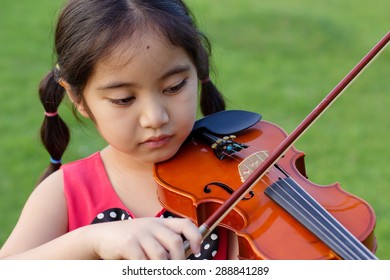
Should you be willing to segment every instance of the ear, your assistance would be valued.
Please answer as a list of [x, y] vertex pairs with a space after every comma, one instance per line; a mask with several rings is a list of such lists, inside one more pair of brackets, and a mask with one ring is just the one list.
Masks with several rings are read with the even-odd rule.
[[60, 79], [59, 83], [65, 90], [67, 95], [71, 101], [73, 105], [82, 116], [86, 118], [90, 118], [90, 117], [87, 110], [82, 102], [79, 101], [75, 96], [76, 96], [73, 92], [71, 87], [69, 83], [62, 79]]

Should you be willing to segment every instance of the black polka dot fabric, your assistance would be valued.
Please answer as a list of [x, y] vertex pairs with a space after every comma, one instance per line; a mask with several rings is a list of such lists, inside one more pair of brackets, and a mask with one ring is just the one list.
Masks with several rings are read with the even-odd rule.
[[92, 222], [92, 224], [107, 222], [123, 220], [127, 220], [132, 219], [130, 215], [125, 210], [118, 208], [112, 208], [100, 213], [96, 216]]
[[[219, 242], [218, 232], [216, 228], [209, 236], [205, 238], [201, 245], [201, 252], [195, 255], [193, 254], [188, 257], [188, 260], [208, 260], [212, 259], [217, 253]], [[111, 208], [100, 213], [93, 219], [92, 224], [107, 222], [123, 220], [128, 220], [132, 219], [131, 215], [126, 211], [122, 209], [118, 208]], [[159, 217], [164, 218], [172, 218], [177, 217], [168, 211], [164, 211], [164, 213]]]

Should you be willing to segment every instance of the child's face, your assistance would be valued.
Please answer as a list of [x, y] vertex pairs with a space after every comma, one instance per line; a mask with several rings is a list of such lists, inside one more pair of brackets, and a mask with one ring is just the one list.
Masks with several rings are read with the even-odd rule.
[[115, 48], [108, 58], [98, 63], [84, 90], [84, 97], [95, 119], [98, 130], [105, 139], [113, 148], [130, 156], [137, 161], [153, 163], [168, 159], [174, 155], [189, 134], [196, 119], [198, 83], [198, 79], [195, 67], [185, 51], [181, 48], [172, 45], [160, 37], [143, 35], [136, 45], [130, 40]]

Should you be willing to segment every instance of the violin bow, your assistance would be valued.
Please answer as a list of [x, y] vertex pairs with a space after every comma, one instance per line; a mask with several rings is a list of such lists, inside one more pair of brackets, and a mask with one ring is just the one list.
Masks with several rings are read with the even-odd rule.
[[[230, 212], [249, 192], [262, 178], [269, 170], [269, 169], [281, 159], [283, 155], [307, 130], [341, 94], [347, 87], [358, 75], [386, 46], [390, 39], [390, 31], [363, 57], [363, 58], [334, 88], [316, 107], [281, 143], [272, 154], [269, 155], [263, 162], [245, 181], [199, 228], [199, 230], [202, 235], [203, 239], [209, 235], [215, 228]], [[189, 242], [185, 242], [184, 247], [185, 245], [186, 256], [190, 256], [191, 252], [189, 245]]]

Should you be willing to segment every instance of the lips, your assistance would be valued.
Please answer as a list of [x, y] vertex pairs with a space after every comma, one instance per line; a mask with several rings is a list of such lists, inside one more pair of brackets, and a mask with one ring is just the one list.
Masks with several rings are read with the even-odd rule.
[[155, 148], [160, 148], [168, 144], [172, 137], [172, 135], [161, 135], [159, 136], [154, 136], [147, 139], [146, 141], [142, 142], [142, 144], [148, 146], [146, 147]]

